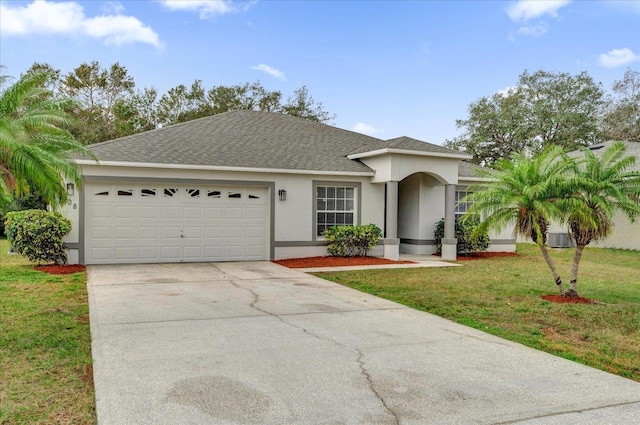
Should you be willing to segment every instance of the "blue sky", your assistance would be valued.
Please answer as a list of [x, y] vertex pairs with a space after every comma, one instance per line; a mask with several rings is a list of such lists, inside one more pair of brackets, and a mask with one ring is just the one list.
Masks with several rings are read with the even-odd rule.
[[640, 71], [640, 1], [323, 1], [187, 1], [95, 1], [11, 1], [0, 1], [0, 61], [8, 75], [18, 76], [34, 62], [46, 62], [66, 73], [82, 63], [97, 60], [105, 67], [117, 62], [126, 67], [140, 89], [153, 86], [162, 93], [179, 84], [190, 85], [194, 79], [201, 79], [205, 87], [259, 81], [269, 90], [280, 90], [287, 96], [302, 85], [331, 112], [337, 114], [334, 124], [341, 128], [358, 131], [384, 139], [405, 135], [438, 144], [459, 134], [454, 120], [465, 118], [470, 102], [516, 84], [519, 73], [541, 69], [576, 74], [584, 70], [608, 90], [615, 80], [621, 79], [627, 67]]

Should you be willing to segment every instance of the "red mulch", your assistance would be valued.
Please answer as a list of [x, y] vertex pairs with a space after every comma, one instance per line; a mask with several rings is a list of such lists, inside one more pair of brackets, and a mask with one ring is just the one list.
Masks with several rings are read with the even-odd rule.
[[567, 297], [557, 294], [552, 295], [543, 295], [542, 298], [548, 301], [558, 303], [565, 303], [586, 304], [597, 304], [598, 302], [587, 298], [581, 297]]
[[409, 261], [394, 261], [382, 258], [365, 256], [366, 257], [344, 257], [322, 256], [316, 257], [298, 258], [278, 260], [273, 262], [291, 268], [327, 267], [344, 266], [375, 265], [400, 264], [412, 264], [415, 262]]
[[513, 252], [477, 252], [472, 254], [464, 255], [458, 255], [457, 258], [458, 261], [477, 260], [482, 259], [504, 257], [520, 257], [521, 255], [517, 253]]
[[36, 270], [51, 274], [70, 274], [79, 272], [83, 272], [87, 269], [85, 265], [79, 265], [50, 265], [36, 266], [35, 269]]

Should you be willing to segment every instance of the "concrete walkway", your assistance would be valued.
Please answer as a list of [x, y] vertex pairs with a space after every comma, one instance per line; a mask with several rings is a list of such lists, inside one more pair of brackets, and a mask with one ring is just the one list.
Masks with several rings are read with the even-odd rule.
[[602, 425], [640, 424], [640, 384], [515, 344], [470, 328], [268, 262], [241, 263], [88, 266], [90, 310], [98, 425], [135, 424], [524, 424]]

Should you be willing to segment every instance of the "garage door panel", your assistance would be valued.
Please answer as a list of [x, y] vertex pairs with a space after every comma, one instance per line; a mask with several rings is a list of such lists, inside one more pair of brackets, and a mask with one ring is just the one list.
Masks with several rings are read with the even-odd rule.
[[157, 227], [148, 227], [144, 226], [138, 228], [138, 238], [141, 239], [157, 239], [159, 235], [159, 231]]
[[95, 263], [173, 262], [188, 261], [263, 260], [268, 258], [268, 216], [269, 190], [265, 188], [227, 188], [223, 186], [165, 185], [142, 183], [121, 185], [121, 184], [87, 184], [85, 223], [85, 260], [88, 264]]
[[127, 260], [135, 257], [134, 252], [135, 254], [135, 247], [131, 246], [132, 247], [123, 247], [122, 246], [114, 248], [114, 255], [117, 260]]
[[255, 258], [262, 258], [264, 255], [264, 247], [260, 245], [255, 245], [253, 246], [249, 245], [247, 246], [246, 247], [246, 254], [248, 257]]
[[244, 253], [243, 251], [243, 247], [241, 246], [231, 246], [227, 245], [226, 248], [226, 258], [233, 259], [237, 259], [242, 258]]
[[115, 211], [115, 218], [133, 218], [137, 217], [137, 207], [135, 206], [116, 206]]
[[138, 216], [142, 219], [156, 219], [160, 217], [160, 207], [156, 206], [140, 206], [138, 209]]
[[183, 234], [185, 238], [190, 238], [190, 239], [194, 238], [201, 239], [203, 235], [204, 231], [203, 227], [201, 226], [187, 226], [183, 227]]
[[114, 233], [114, 237], [118, 239], [122, 239], [133, 240], [137, 238], [137, 234], [136, 229], [134, 226], [118, 226], [117, 228], [116, 226]]
[[112, 249], [109, 247], [98, 247], [90, 249], [90, 254], [92, 259], [98, 261], [110, 261], [112, 258]]
[[203, 217], [203, 212], [201, 207], [184, 207], [184, 214], [183, 218], [186, 219], [202, 219]]
[[162, 207], [162, 218], [165, 219], [180, 219], [180, 216], [181, 208], [176, 206], [177, 207]]
[[261, 238], [263, 234], [263, 228], [259, 226], [248, 226], [244, 229], [246, 229], [246, 237], [249, 238]]
[[222, 239], [223, 233], [223, 228], [220, 226], [206, 226], [205, 229], [205, 238], [210, 239]]
[[153, 246], [140, 246], [138, 249], [138, 258], [142, 259], [143, 260], [153, 260], [158, 258], [159, 256], [159, 247]]
[[94, 208], [89, 209], [89, 217], [94, 219], [101, 218], [111, 218], [112, 216], [112, 212], [113, 208], [112, 206], [100, 205], [96, 205], [92, 207]]
[[212, 208], [214, 207], [205, 207], [205, 219], [223, 219], [224, 217], [224, 212], [222, 208], [218, 207]]
[[257, 208], [253, 207], [247, 207], [246, 210], [246, 218], [249, 219], [256, 219], [263, 220], [264, 218], [264, 208], [262, 207]]
[[221, 246], [205, 246], [205, 259], [208, 260], [221, 260], [224, 258], [223, 253], [223, 247]]
[[232, 219], [230, 220], [238, 219], [242, 219], [243, 217], [243, 208], [237, 207], [229, 207], [225, 209], [226, 215], [226, 219]]
[[189, 260], [197, 260], [202, 258], [203, 254], [203, 246], [194, 245], [192, 246], [185, 246], [184, 249], [184, 259], [188, 261]]
[[110, 226], [95, 226], [90, 228], [90, 234], [93, 239], [110, 239], [111, 237], [112, 230]]
[[226, 227], [225, 232], [226, 239], [240, 239], [240, 241], [243, 237], [243, 227], [237, 226], [230, 226]]
[[173, 226], [175, 227], [162, 227], [161, 233], [161, 237], [164, 239], [176, 239], [180, 238], [181, 232], [181, 227], [177, 226]]
[[161, 260], [168, 260], [179, 261], [181, 258], [181, 248], [177, 246], [163, 246], [161, 249]]

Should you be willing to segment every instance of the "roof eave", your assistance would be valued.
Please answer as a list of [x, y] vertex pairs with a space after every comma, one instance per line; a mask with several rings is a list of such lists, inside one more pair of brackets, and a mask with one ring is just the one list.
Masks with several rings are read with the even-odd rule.
[[79, 165], [107, 166], [116, 167], [143, 168], [154, 168], [184, 170], [226, 171], [235, 172], [269, 173], [276, 174], [296, 174], [319, 175], [330, 175], [371, 177], [375, 175], [375, 171], [364, 171], [360, 172], [354, 171], [322, 170], [277, 169], [265, 168], [242, 167], [224, 166], [215, 166], [183, 164], [148, 163], [119, 161], [96, 161], [84, 159], [78, 159], [74, 161]]
[[347, 158], [352, 160], [383, 155], [388, 154], [396, 154], [420, 156], [437, 157], [457, 159], [463, 160], [468, 159], [472, 159], [472, 156], [464, 153], [451, 153], [433, 152], [409, 150], [392, 148], [384, 148], [382, 149], [347, 155]]

